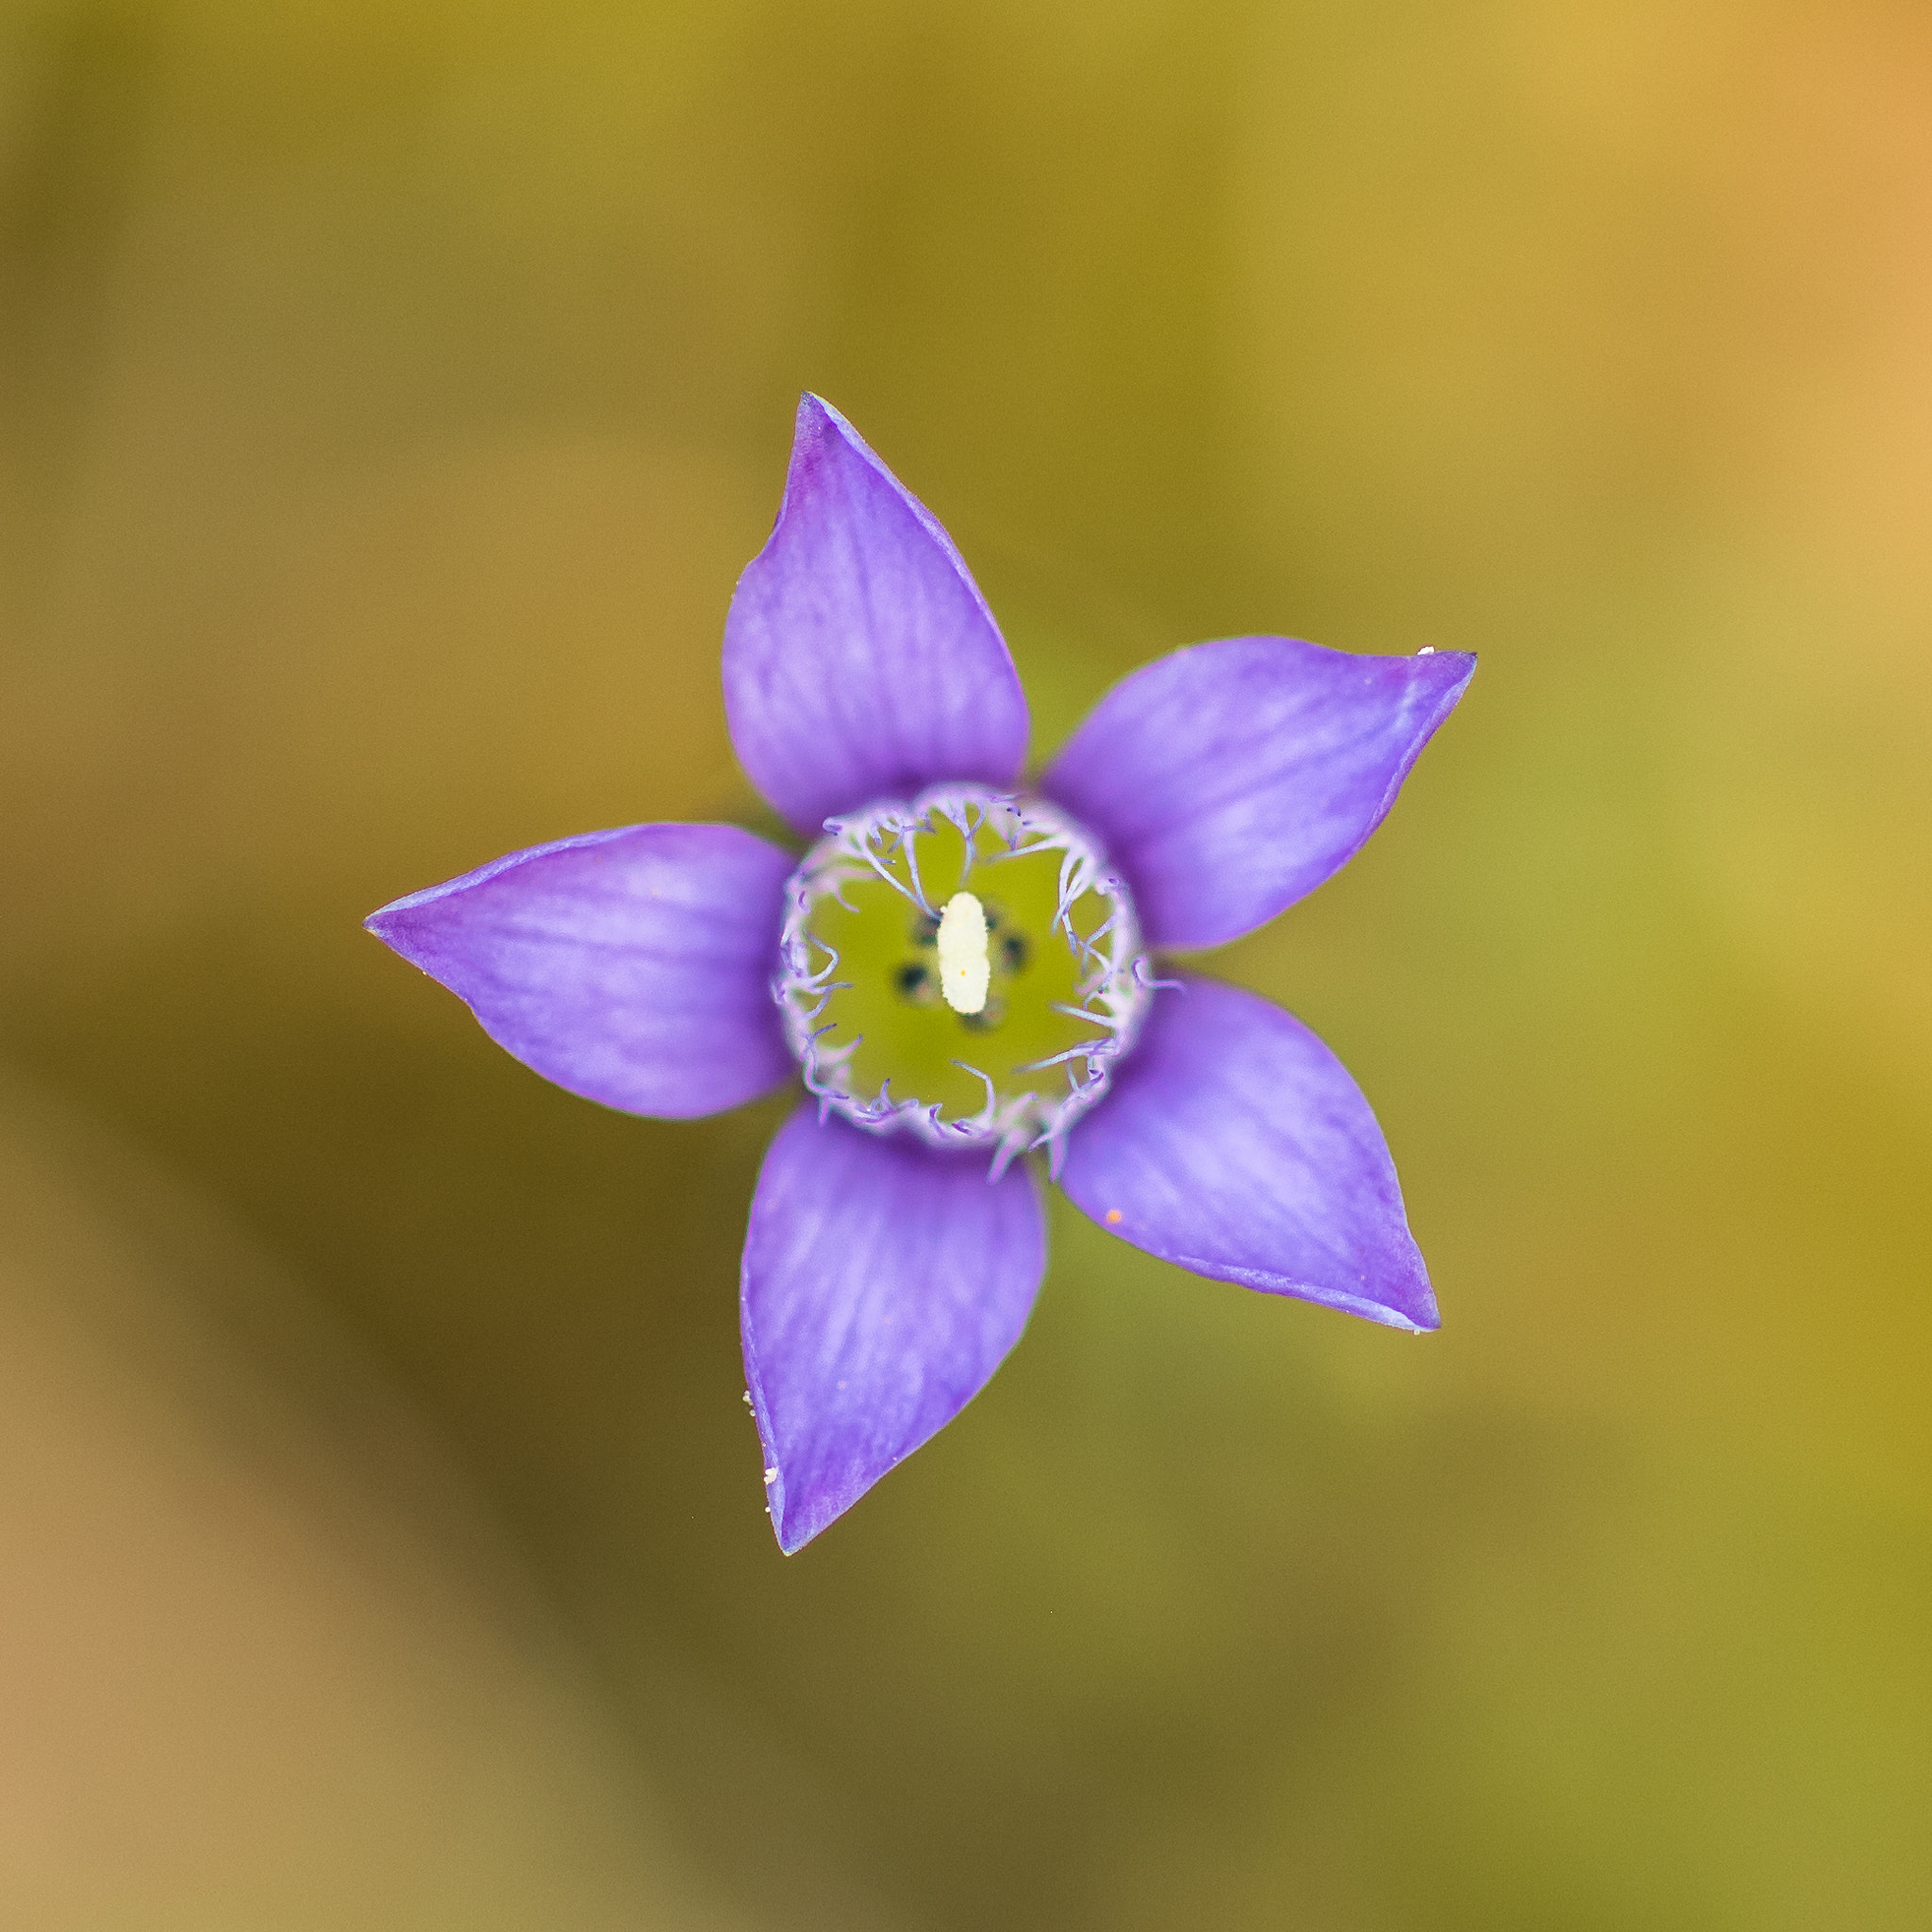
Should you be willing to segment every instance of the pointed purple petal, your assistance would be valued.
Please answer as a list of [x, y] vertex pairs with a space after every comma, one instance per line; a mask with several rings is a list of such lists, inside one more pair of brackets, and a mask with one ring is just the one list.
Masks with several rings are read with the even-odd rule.
[[764, 1453], [767, 1492], [777, 1540], [788, 1554], [796, 1551], [959, 1411], [1017, 1341], [1030, 1312], [1044, 1267], [1044, 1222], [1036, 1184], [1023, 1162], [991, 1182], [985, 1155], [941, 1155], [905, 1136], [870, 1135], [807, 1104], [775, 1136], [760, 1172], [744, 1250], [741, 1308], [745, 1372]]
[[1028, 727], [1025, 701], [1006, 645], [962, 559], [938, 523], [898, 482], [837, 411], [809, 394], [801, 401], [785, 492], [773, 536], [741, 578], [724, 630], [724, 675], [727, 719], [739, 758], [758, 791], [803, 834], [817, 834], [825, 819], [888, 798], [908, 798], [936, 781], [976, 780], [1000, 788], [1012, 785], [1024, 761]]
[[1434, 1329], [1440, 1322], [1424, 1263], [1408, 1230], [1393, 1164], [1371, 1108], [1345, 1070], [1315, 1035], [1289, 1013], [1249, 991], [1190, 976], [1181, 991], [1162, 996], [1106, 1099], [1073, 1133], [1060, 1180], [1068, 1195], [1096, 1223], [1140, 1248], [1198, 1274], [1299, 1297], [1403, 1328]]
[[1356, 656], [1291, 640], [1253, 636], [1183, 648], [1132, 674], [1106, 694], [1043, 775], [1042, 791], [1097, 831], [1136, 893], [1144, 933], [1158, 947], [1203, 947], [1224, 943], [1263, 924], [1331, 875], [1359, 848], [1389, 810], [1414, 759], [1456, 703], [1474, 670], [1473, 654], [1443, 652], [1405, 658]]
[[396, 901], [366, 920], [367, 928], [468, 1003], [490, 1036], [537, 1072], [577, 1094], [635, 1113], [685, 1119], [735, 1107], [772, 1089], [795, 1071], [769, 986], [775, 967], [783, 884], [796, 862], [783, 851], [734, 825], [672, 824], [591, 833], [518, 852], [444, 884]]

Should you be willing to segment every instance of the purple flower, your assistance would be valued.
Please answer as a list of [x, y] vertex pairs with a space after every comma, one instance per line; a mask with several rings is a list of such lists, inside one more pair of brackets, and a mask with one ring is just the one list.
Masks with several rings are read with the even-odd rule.
[[1184, 648], [1129, 675], [1108, 693], [1033, 787], [1020, 784], [1029, 719], [1016, 673], [993, 619], [950, 539], [835, 410], [806, 396], [774, 533], [741, 579], [725, 626], [723, 682], [738, 758], [763, 795], [812, 845], [804, 859], [731, 824], [651, 824], [587, 834], [517, 853], [377, 911], [369, 929], [466, 1001], [500, 1045], [565, 1089], [632, 1113], [686, 1119], [735, 1107], [801, 1076], [808, 1093], [768, 1149], [752, 1205], [741, 1275], [743, 1356], [774, 1528], [793, 1552], [961, 1409], [1020, 1337], [1044, 1270], [1044, 1224], [1034, 1150], [1077, 1207], [1122, 1240], [1187, 1269], [1420, 1331], [1440, 1320], [1380, 1129], [1349, 1074], [1307, 1026], [1257, 995], [1206, 978], [1157, 979], [1149, 953], [1218, 946], [1257, 927], [1326, 879], [1364, 843], [1474, 670], [1468, 654], [1357, 657], [1286, 639], [1252, 636]]

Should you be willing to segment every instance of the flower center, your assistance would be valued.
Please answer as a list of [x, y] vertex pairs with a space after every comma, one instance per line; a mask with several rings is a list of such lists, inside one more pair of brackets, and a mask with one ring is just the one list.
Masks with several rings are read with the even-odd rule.
[[945, 902], [935, 938], [941, 991], [949, 1008], [964, 1017], [984, 1013], [991, 981], [990, 927], [982, 903], [974, 893], [961, 890]]
[[1131, 1045], [1150, 993], [1131, 897], [1084, 831], [1052, 806], [965, 786], [936, 789], [908, 806], [892, 801], [829, 824], [790, 883], [776, 993], [808, 1088], [829, 1108], [871, 1130], [910, 1130], [936, 1146], [989, 1146], [998, 1169], [1028, 1146], [1046, 1145], [1057, 1163], [1065, 1131], [1108, 1088], [1114, 1060]]

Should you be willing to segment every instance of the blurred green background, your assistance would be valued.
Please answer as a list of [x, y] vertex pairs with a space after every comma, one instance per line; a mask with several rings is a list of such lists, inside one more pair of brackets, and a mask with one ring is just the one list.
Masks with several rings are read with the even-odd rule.
[[[25, 1928], [1893, 1928], [1932, 1912], [1932, 17], [1908, 0], [1176, 5], [1174, 0], [730, 0], [627, 6], [557, 0], [6, 0], [0, 52], [0, 1921]], [[634, 1121], [547, 1088], [358, 928], [371, 908], [515, 847], [598, 825], [756, 813], [723, 729], [716, 652], [731, 585], [770, 527], [801, 387], [831, 397], [953, 531], [1008, 631], [1046, 752], [1115, 676], [1184, 641], [1273, 629], [1358, 651], [1476, 648], [1483, 671], [1359, 860], [1217, 967], [1308, 1018], [1377, 1107], [1445, 1314], [1426, 1341], [1165, 1270], [1055, 1208], [1053, 1266], [1026, 1342], [964, 1416], [796, 1560], [772, 1543], [737, 1355], [736, 1257], [758, 1153], [784, 1103], [691, 1126]]]

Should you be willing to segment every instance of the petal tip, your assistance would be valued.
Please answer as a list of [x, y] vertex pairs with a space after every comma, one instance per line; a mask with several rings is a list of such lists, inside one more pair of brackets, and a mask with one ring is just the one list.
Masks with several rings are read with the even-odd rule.
[[778, 1507], [774, 1507], [770, 1512], [773, 1529], [782, 1555], [789, 1557], [796, 1555], [814, 1540], [822, 1524], [808, 1528], [791, 1525]]
[[1458, 698], [1473, 677], [1478, 662], [1477, 653], [1467, 651], [1438, 651], [1430, 654], [1431, 659], [1452, 674], [1442, 681], [1452, 705]]
[[894, 489], [902, 488], [841, 411], [813, 391], [802, 391], [795, 416], [793, 444], [790, 471], [796, 474], [828, 440], [836, 439], [844, 448], [885, 475]]
[[826, 423], [849, 431], [851, 426], [848, 421], [838, 408], [817, 393], [809, 391], [802, 391], [797, 410], [798, 425]]
[[794, 434], [791, 465], [795, 468], [804, 453], [828, 429], [842, 420], [832, 407], [811, 391], [802, 391], [794, 417]]
[[765, 1464], [766, 1513], [781, 1553], [788, 1557], [796, 1554], [811, 1538], [813, 1532], [806, 1530], [788, 1514], [786, 1490], [782, 1473], [775, 1462]]
[[846, 1512], [858, 1497], [827, 1509], [821, 1505], [815, 1507], [794, 1503], [788, 1491], [784, 1474], [775, 1459], [765, 1466], [779, 1473], [768, 1476], [766, 1512], [781, 1553], [788, 1557], [796, 1555]]
[[400, 957], [413, 961], [413, 955], [406, 941], [407, 922], [396, 915], [404, 902], [394, 902], [371, 913], [361, 923], [361, 928]]
[[1391, 1310], [1388, 1318], [1389, 1325], [1398, 1326], [1417, 1334], [1432, 1334], [1440, 1331], [1441, 1324], [1441, 1316], [1433, 1296], [1429, 1293], [1424, 1303], [1412, 1309]]
[[1382, 1324], [1419, 1334], [1437, 1332], [1441, 1326], [1441, 1314], [1420, 1254], [1405, 1224], [1401, 1245], [1406, 1251], [1406, 1258], [1391, 1256], [1391, 1274], [1372, 1285], [1364, 1278], [1362, 1293], [1349, 1301], [1343, 1311], [1362, 1315]]

